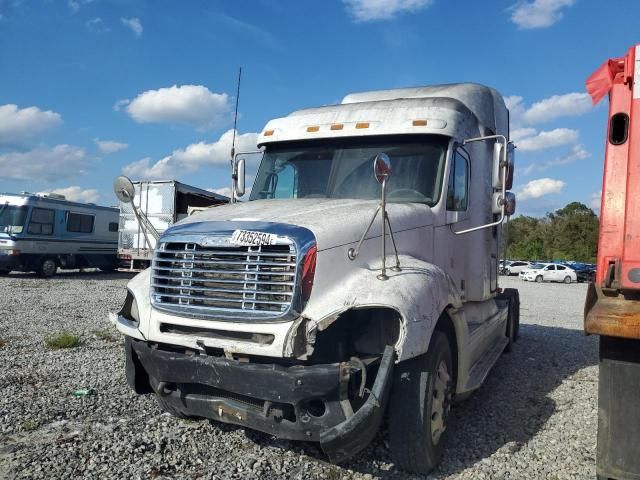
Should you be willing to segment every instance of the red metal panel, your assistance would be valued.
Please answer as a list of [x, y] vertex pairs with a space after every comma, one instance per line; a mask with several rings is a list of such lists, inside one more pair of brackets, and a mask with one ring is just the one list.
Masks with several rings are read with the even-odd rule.
[[[602, 285], [609, 270], [609, 262], [619, 262], [621, 258], [624, 235], [627, 164], [629, 142], [619, 145], [612, 145], [609, 141], [609, 133], [610, 122], [608, 121], [605, 151], [605, 161], [603, 181], [597, 266], [596, 285]], [[609, 120], [614, 114], [619, 112], [630, 113], [631, 91], [630, 86], [625, 83], [624, 69], [620, 68], [620, 63], [625, 64], [624, 58], [610, 60], [609, 65], [614, 75], [613, 85], [609, 95], [610, 104], [609, 113]]]
[[629, 273], [634, 269], [640, 269], [640, 85], [636, 85], [636, 80], [640, 81], [634, 72], [635, 68], [640, 69], [640, 58], [636, 59], [636, 53], [640, 52], [640, 48], [631, 48], [627, 56], [627, 66], [629, 70], [629, 78], [632, 84], [632, 94], [629, 133], [629, 150], [627, 171], [626, 206], [625, 228], [620, 277], [622, 290], [640, 290], [640, 270], [636, 278]]

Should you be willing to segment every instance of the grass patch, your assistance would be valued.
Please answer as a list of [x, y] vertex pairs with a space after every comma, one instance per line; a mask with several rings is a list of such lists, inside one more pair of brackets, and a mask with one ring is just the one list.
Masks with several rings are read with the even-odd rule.
[[59, 349], [72, 348], [78, 347], [80, 344], [80, 340], [79, 336], [65, 332], [56, 336], [48, 338], [45, 341], [48, 348], [55, 350]]
[[37, 429], [38, 428], [38, 424], [35, 420], [31, 419], [28, 419], [22, 423], [22, 427], [24, 431], [32, 431]]
[[94, 336], [100, 340], [106, 341], [109, 342], [113, 342], [116, 340], [115, 339], [109, 331], [105, 330], [96, 330], [92, 332]]

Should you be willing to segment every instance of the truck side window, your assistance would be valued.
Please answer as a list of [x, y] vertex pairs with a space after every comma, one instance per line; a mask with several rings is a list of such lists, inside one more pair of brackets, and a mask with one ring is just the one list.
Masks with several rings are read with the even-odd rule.
[[27, 230], [29, 234], [44, 235], [51, 235], [53, 232], [54, 214], [54, 210], [38, 208], [33, 208], [29, 225]]
[[67, 217], [67, 232], [84, 233], [90, 233], [93, 231], [94, 215], [88, 215], [68, 212]]
[[456, 150], [452, 163], [448, 181], [447, 202], [447, 210], [454, 211], [466, 211], [468, 204], [468, 187], [469, 167], [467, 158], [460, 152]]

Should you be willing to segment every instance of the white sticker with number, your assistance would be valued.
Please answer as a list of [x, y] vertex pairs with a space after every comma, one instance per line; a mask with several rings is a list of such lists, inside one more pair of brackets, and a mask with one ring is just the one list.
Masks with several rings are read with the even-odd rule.
[[275, 245], [277, 236], [273, 234], [263, 232], [243, 230], [234, 230], [231, 240], [231, 243], [235, 245], [247, 246]]

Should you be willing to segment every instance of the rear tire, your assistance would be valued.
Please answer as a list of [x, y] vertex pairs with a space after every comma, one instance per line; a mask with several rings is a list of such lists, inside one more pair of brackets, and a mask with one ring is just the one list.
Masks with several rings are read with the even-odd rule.
[[540, 275], [538, 275], [535, 279], [536, 282], [538, 283], [542, 283], [543, 281], [543, 277]]
[[564, 283], [566, 284], [570, 284], [572, 281], [570, 276], [566, 276], [564, 279]]
[[427, 353], [403, 362], [396, 366], [389, 410], [389, 427], [391, 455], [397, 467], [405, 471], [418, 474], [428, 474], [438, 463], [442, 455], [446, 436], [446, 422], [450, 408], [453, 389], [453, 367], [451, 349], [446, 334], [436, 330], [433, 334], [429, 349]]
[[53, 277], [56, 273], [58, 267], [56, 261], [51, 258], [47, 258], [42, 261], [38, 270], [39, 276], [43, 278], [49, 278]]

